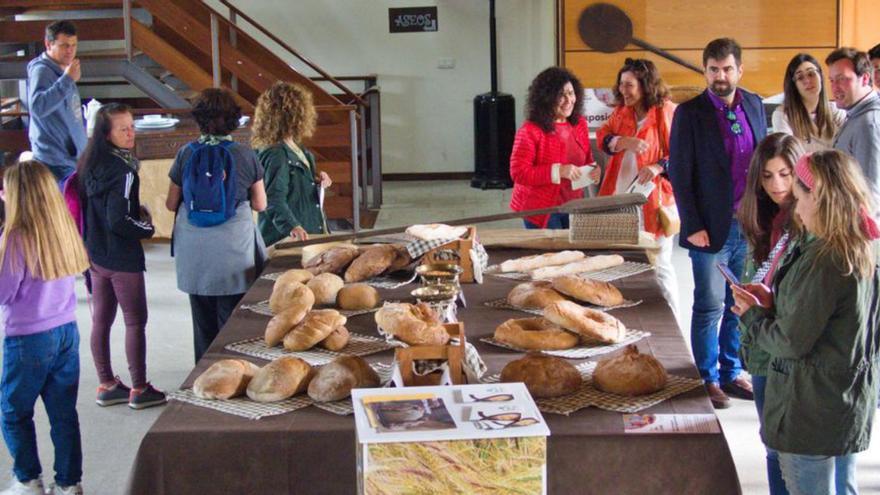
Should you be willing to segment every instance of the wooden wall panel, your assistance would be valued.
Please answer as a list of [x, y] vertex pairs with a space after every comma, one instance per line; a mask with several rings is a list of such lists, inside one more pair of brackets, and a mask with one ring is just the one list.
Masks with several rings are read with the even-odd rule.
[[[604, 2], [616, 5], [624, 10], [633, 22], [634, 36], [664, 49], [701, 49], [709, 40], [726, 36], [734, 37], [744, 48], [765, 47], [781, 48], [790, 47], [834, 47], [837, 42], [837, 0], [740, 0], [733, 2], [713, 0], [600, 0]], [[584, 8], [598, 2], [594, 0], [563, 0], [564, 51], [589, 50], [578, 34], [577, 23]], [[857, 0], [859, 4], [866, 1], [878, 4], [878, 0]], [[842, 0], [855, 3], [856, 0]]]
[[878, 19], [880, 19], [880, 0], [840, 0], [839, 33], [839, 46], [850, 46], [866, 51], [880, 42], [880, 31], [878, 31]]
[[[666, 83], [674, 86], [683, 85], [706, 86], [703, 76], [649, 52], [641, 51], [632, 52], [628, 51], [612, 54], [607, 54], [596, 52], [567, 52], [566, 66], [578, 75], [585, 87], [607, 88], [614, 85], [617, 73], [626, 57], [635, 57], [646, 58], [654, 61]], [[802, 50], [794, 49], [753, 49], [744, 51], [743, 56], [744, 75], [740, 85], [765, 97], [782, 92], [782, 80], [785, 68], [791, 58]], [[672, 53], [697, 65], [701, 65], [702, 49], [697, 50], [673, 50]], [[805, 50], [821, 61], [833, 48]]]

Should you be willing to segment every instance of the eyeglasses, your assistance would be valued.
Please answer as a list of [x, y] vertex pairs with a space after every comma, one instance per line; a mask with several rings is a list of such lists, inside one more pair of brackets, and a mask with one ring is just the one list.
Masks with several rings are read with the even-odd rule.
[[792, 78], [793, 81], [798, 82], [803, 82], [809, 79], [816, 80], [820, 78], [819, 73], [815, 70], [809, 69], [804, 71], [796, 73]]
[[725, 118], [729, 121], [730, 125], [730, 129], [733, 134], [737, 136], [742, 135], [743, 131], [742, 125], [738, 121], [736, 113], [732, 110], [728, 110]]

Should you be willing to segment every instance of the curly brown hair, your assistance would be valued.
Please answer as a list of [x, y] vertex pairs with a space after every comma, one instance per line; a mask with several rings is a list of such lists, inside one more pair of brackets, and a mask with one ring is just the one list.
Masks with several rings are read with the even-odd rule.
[[283, 142], [287, 137], [298, 143], [303, 139], [311, 136], [315, 130], [317, 119], [317, 113], [314, 106], [311, 92], [299, 85], [287, 82], [279, 81], [275, 83], [258, 98], [254, 117], [252, 144], [255, 148], [262, 148]]
[[646, 110], [656, 106], [661, 106], [669, 97], [669, 92], [668, 88], [660, 76], [659, 71], [651, 60], [643, 59], [637, 59], [627, 58], [617, 75], [616, 82], [612, 90], [618, 106], [624, 106], [624, 100], [619, 88], [621, 80], [622, 74], [626, 72], [632, 73], [638, 81], [642, 95], [641, 103], [642, 109]]
[[527, 119], [535, 123], [546, 132], [551, 132], [555, 130], [554, 122], [556, 118], [556, 111], [565, 83], [571, 83], [575, 93], [576, 100], [572, 113], [566, 120], [573, 126], [577, 124], [583, 113], [583, 86], [577, 77], [570, 71], [561, 67], [550, 67], [538, 74], [529, 86], [526, 105]]
[[229, 134], [239, 126], [239, 120], [241, 116], [241, 108], [236, 102], [233, 96], [228, 90], [215, 88], [207, 88], [200, 92], [193, 102], [192, 114], [202, 134], [217, 135], [224, 136]]

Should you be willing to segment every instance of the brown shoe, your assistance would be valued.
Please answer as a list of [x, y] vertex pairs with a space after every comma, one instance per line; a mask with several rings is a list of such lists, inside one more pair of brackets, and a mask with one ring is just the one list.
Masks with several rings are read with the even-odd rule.
[[750, 379], [742, 375], [740, 375], [730, 383], [723, 384], [720, 388], [730, 396], [746, 400], [754, 400], [753, 386]]
[[730, 400], [718, 384], [713, 382], [705, 383], [705, 387], [713, 406], [716, 409], [725, 409], [731, 406]]

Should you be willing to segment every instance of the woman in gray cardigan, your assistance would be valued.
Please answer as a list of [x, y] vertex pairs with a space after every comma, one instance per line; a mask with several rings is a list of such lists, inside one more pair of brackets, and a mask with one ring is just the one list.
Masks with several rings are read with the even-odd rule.
[[880, 360], [878, 324], [880, 313], [880, 282], [876, 241], [880, 232], [874, 221], [868, 189], [857, 164], [847, 154], [832, 149], [801, 157], [795, 168], [795, 213], [806, 232], [787, 253], [772, 280], [772, 290], [761, 283], [732, 288], [736, 302], [733, 311], [739, 315], [749, 337], [771, 355], [762, 420], [762, 438], [767, 446], [778, 451], [785, 487], [793, 494], [856, 493], [855, 454], [868, 448], [876, 404]]

